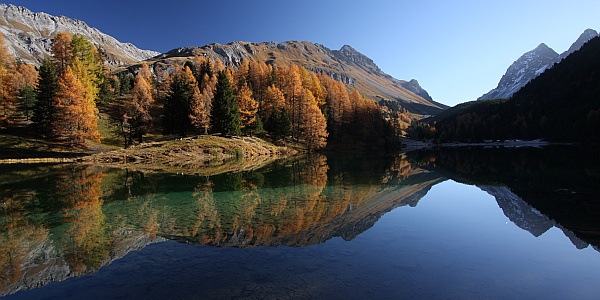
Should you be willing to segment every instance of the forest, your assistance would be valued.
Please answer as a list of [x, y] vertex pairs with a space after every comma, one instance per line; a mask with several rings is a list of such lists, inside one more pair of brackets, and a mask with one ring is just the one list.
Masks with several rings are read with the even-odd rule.
[[310, 151], [339, 146], [350, 148], [376, 147], [381, 148], [397, 145], [396, 137], [408, 120], [406, 111], [396, 112], [367, 99], [355, 89], [348, 89], [342, 82], [336, 81], [324, 74], [317, 74], [297, 65], [275, 66], [262, 62], [243, 60], [238, 68], [226, 67], [221, 61], [199, 56], [176, 65], [169, 71], [152, 68], [145, 63], [119, 70], [111, 69], [104, 64], [98, 50], [84, 37], [60, 32], [52, 43], [52, 56], [45, 59], [38, 68], [16, 61], [1, 41], [0, 53], [0, 130], [21, 127], [29, 128], [41, 139], [76, 146], [83, 146], [108, 140], [108, 136], [117, 136], [125, 148], [145, 141], [148, 136], [169, 138], [211, 134], [226, 136], [246, 135], [263, 137], [278, 144], [293, 142]]

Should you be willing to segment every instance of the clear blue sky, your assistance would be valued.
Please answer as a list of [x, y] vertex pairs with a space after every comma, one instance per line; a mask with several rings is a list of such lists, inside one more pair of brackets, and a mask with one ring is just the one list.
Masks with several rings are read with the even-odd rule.
[[332, 49], [340, 49], [345, 43], [373, 59], [383, 71], [399, 79], [417, 79], [436, 101], [449, 105], [473, 100], [495, 87], [509, 65], [521, 55], [543, 42], [559, 53], [564, 52], [586, 28], [600, 29], [600, 0], [542, 1], [513, 0], [493, 1], [478, 0], [462, 1], [369, 0], [317, 1], [312, 0], [296, 1], [243, 1], [233, 0], [210, 1], [156, 0], [136, 1], [125, 0], [87, 1], [62, 0], [58, 1], [26, 0], [5, 2], [24, 6], [35, 12], [39, 11], [80, 19], [123, 42], [130, 42], [141, 48], [164, 52], [182, 46], [203, 45], [215, 42], [224, 43], [239, 40], [250, 42], [304, 40], [322, 44]]

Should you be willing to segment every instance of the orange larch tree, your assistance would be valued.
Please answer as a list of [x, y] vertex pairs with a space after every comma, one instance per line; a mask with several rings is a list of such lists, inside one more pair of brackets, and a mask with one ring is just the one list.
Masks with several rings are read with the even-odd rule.
[[304, 140], [306, 145], [309, 150], [316, 150], [324, 148], [327, 144], [327, 136], [328, 138], [327, 126], [325, 117], [319, 108], [315, 99], [311, 91], [307, 89], [303, 89], [301, 96], [301, 101], [303, 108], [303, 112], [300, 127], [301, 131], [301, 135]]
[[100, 139], [100, 133], [97, 125], [98, 121], [98, 112], [95, 105], [87, 100], [85, 96], [85, 89], [82, 83], [77, 79], [69, 66], [59, 78], [58, 84], [59, 90], [56, 94], [54, 101], [57, 112], [52, 127], [55, 135], [68, 141], [73, 144], [83, 144], [86, 139], [98, 142]]
[[258, 109], [258, 104], [252, 96], [252, 92], [248, 86], [245, 82], [239, 89], [236, 96], [237, 105], [240, 112], [241, 129], [243, 130], [249, 127], [255, 120]]
[[56, 68], [59, 75], [62, 74], [71, 63], [73, 57], [71, 44], [72, 40], [71, 36], [65, 32], [59, 32], [54, 39], [52, 45], [52, 50], [51, 50]]

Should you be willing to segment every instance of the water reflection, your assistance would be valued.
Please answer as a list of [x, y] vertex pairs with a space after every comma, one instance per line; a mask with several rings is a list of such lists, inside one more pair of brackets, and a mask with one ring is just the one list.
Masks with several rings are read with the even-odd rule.
[[148, 173], [76, 165], [56, 166], [9, 166], [0, 173], [0, 197], [2, 204], [0, 219], [0, 254], [0, 283], [2, 295], [95, 271], [130, 252], [144, 247], [151, 243], [168, 239], [199, 245], [232, 246], [241, 248], [284, 245], [296, 247], [318, 244], [337, 236], [350, 241], [370, 228], [386, 213], [400, 206], [416, 206], [433, 186], [448, 179], [477, 186], [494, 197], [505, 215], [516, 225], [537, 237], [554, 227], [560, 228], [578, 249], [600, 245], [599, 157], [589, 154], [553, 149], [459, 149], [440, 151], [426, 151], [379, 158], [313, 156], [296, 160], [280, 161], [258, 170], [209, 176], [189, 176], [178, 174]]
[[528, 231], [535, 236], [539, 236], [554, 226], [558, 227], [570, 238], [574, 245], [581, 249], [590, 244], [596, 247], [600, 246], [600, 153], [592, 149], [588, 150], [571, 147], [550, 147], [542, 149], [533, 148], [513, 149], [509, 148], [489, 149], [478, 148], [456, 149], [446, 149], [442, 151], [426, 151], [411, 153], [418, 160], [429, 159], [432, 163], [427, 168], [457, 182], [478, 186], [496, 198], [498, 204], [508, 218], [519, 227]]

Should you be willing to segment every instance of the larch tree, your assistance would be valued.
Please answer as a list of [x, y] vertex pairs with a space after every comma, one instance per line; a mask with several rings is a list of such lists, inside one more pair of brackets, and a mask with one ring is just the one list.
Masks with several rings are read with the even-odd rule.
[[303, 107], [303, 111], [300, 128], [301, 130], [301, 135], [304, 140], [306, 145], [309, 150], [316, 150], [324, 148], [327, 144], [327, 140], [328, 134], [327, 129], [327, 125], [325, 117], [319, 108], [315, 98], [310, 90], [304, 89], [301, 95], [301, 100]]
[[241, 129], [245, 129], [250, 127], [255, 120], [258, 109], [258, 104], [252, 96], [252, 92], [248, 86], [245, 82], [239, 89], [236, 97], [238, 108], [240, 113]]
[[210, 80], [207, 73], [202, 75], [203, 81], [204, 93], [201, 92], [201, 88], [195, 78], [196, 78], [189, 67], [185, 71], [187, 77], [189, 78], [189, 83], [192, 89], [192, 95], [190, 101], [189, 113], [188, 117], [193, 128], [197, 130], [203, 130], [204, 134], [208, 134], [208, 129], [210, 126], [210, 109], [212, 93], [212, 89]]
[[85, 97], [90, 101], [95, 101], [99, 92], [99, 88], [102, 78], [102, 64], [98, 57], [97, 49], [84, 37], [76, 34], [72, 39], [71, 44], [72, 58], [70, 67], [79, 81], [83, 84], [85, 91]]
[[85, 95], [85, 87], [76, 77], [70, 67], [67, 68], [60, 77], [58, 81], [58, 90], [54, 98], [54, 105], [56, 108], [56, 116], [52, 125], [53, 130], [56, 136], [68, 141], [72, 144], [83, 144], [87, 139], [98, 142], [100, 139], [100, 133], [97, 125], [98, 121], [97, 110], [95, 106], [90, 104]]
[[72, 44], [71, 46], [72, 38], [68, 33], [64, 32], [59, 32], [54, 39], [52, 45], [52, 50], [51, 50], [53, 58], [56, 68], [58, 75], [62, 74], [71, 63], [73, 57], [72, 52]]
[[292, 64], [288, 67], [277, 67], [277, 75], [281, 89], [285, 96], [286, 100], [286, 108], [291, 120], [292, 128], [292, 137], [297, 140], [299, 138], [301, 117], [303, 112], [301, 100], [303, 89], [299, 66]]
[[16, 110], [15, 104], [16, 100], [16, 93], [14, 87], [14, 74], [12, 70], [3, 65], [0, 65], [0, 128], [7, 126], [13, 122], [12, 118]]
[[15, 76], [14, 71], [14, 57], [9, 53], [4, 41], [4, 37], [0, 32], [0, 128], [12, 123], [12, 117], [16, 110], [15, 104], [16, 100], [16, 93], [14, 85]]
[[129, 123], [131, 128], [130, 132], [131, 134], [129, 143], [131, 143], [131, 138], [133, 137], [137, 138], [138, 143], [143, 143], [143, 135], [149, 131], [152, 121], [152, 117], [150, 111], [154, 101], [153, 90], [150, 82], [146, 78], [142, 72], [141, 72], [136, 75], [134, 87], [131, 91], [131, 95], [133, 96], [128, 112]]
[[285, 97], [281, 90], [274, 85], [270, 85], [266, 90], [265, 94], [263, 98], [263, 107], [261, 111], [260, 110], [260, 115], [263, 120], [269, 120], [274, 112], [279, 110], [285, 107]]
[[212, 105], [211, 118], [211, 127], [213, 132], [217, 132], [223, 135], [232, 135], [236, 136], [241, 135], [240, 115], [234, 95], [230, 80], [226, 70], [221, 70], [218, 76], [218, 80]]

